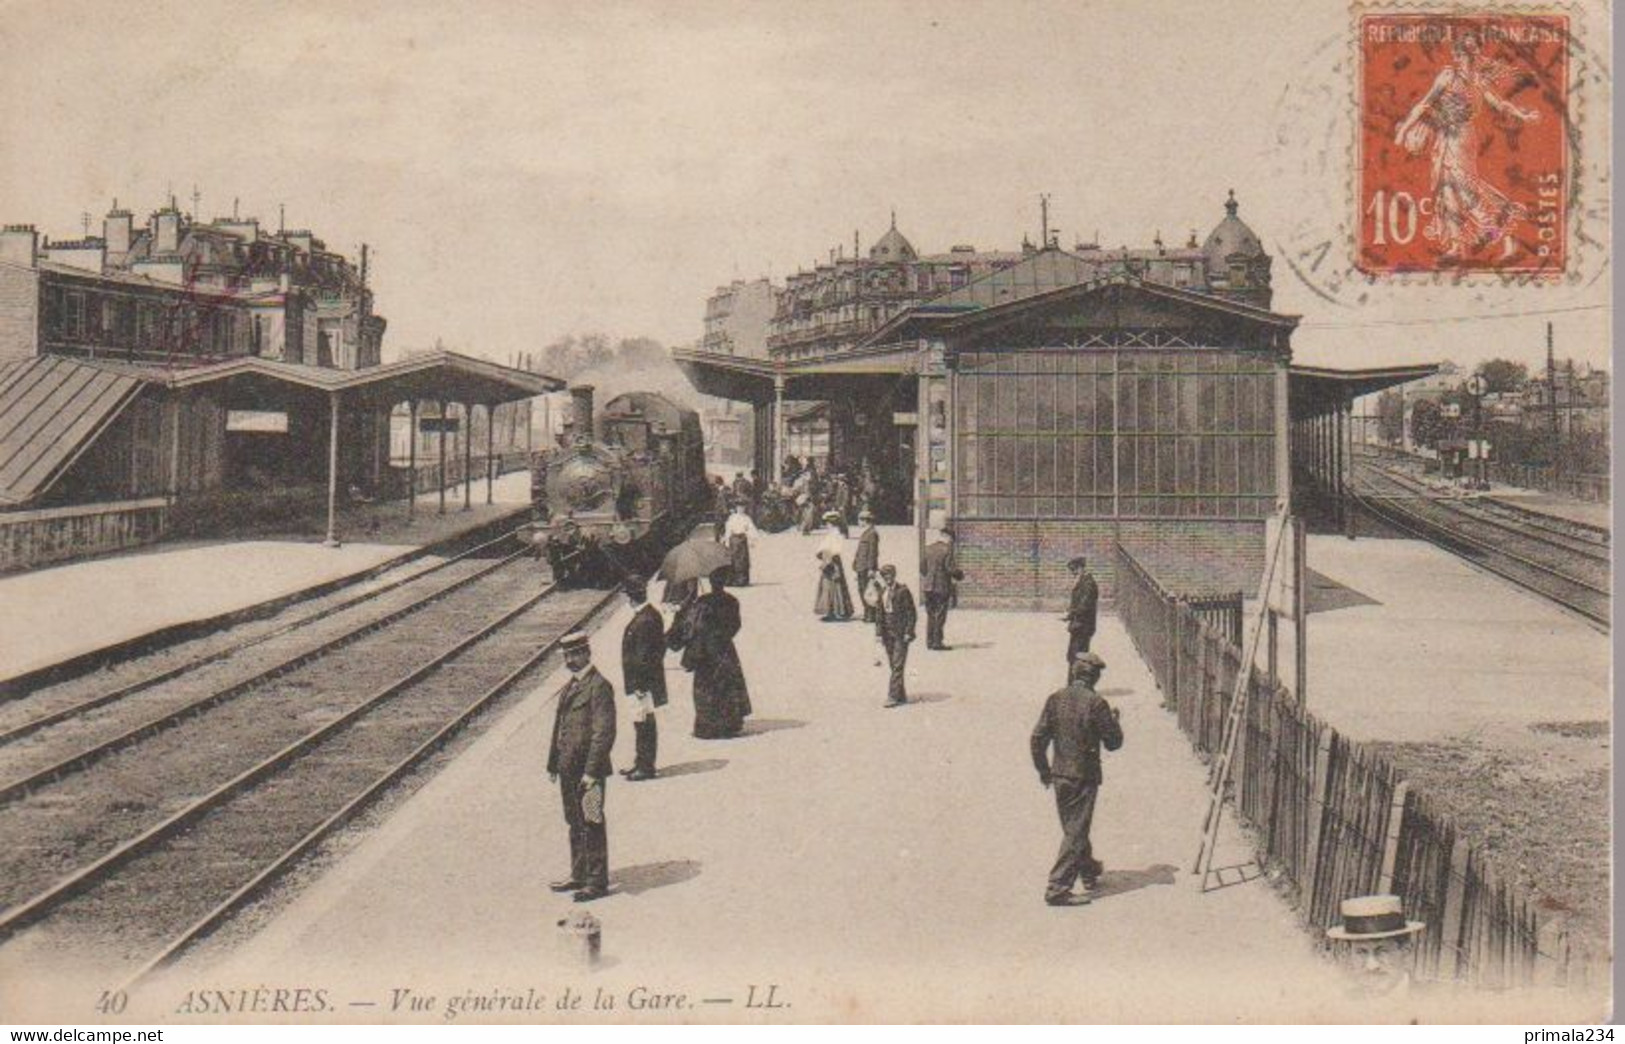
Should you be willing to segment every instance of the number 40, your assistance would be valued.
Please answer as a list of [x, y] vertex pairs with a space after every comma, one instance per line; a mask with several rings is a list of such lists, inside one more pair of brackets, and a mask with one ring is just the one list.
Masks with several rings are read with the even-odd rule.
[[1414, 198], [1407, 192], [1396, 192], [1390, 199], [1386, 189], [1376, 191], [1364, 212], [1373, 218], [1374, 234], [1374, 245], [1387, 245], [1391, 236], [1394, 243], [1402, 245], [1411, 242], [1417, 231], [1419, 208]]

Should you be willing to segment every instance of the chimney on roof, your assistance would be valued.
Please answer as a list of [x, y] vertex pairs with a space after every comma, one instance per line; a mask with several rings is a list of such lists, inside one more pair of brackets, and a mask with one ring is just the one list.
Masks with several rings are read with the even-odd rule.
[[173, 204], [161, 209], [154, 214], [152, 220], [153, 244], [153, 254], [171, 254], [179, 251], [180, 213]]
[[116, 197], [113, 201], [113, 206], [104, 219], [104, 240], [109, 254], [126, 254], [130, 249], [133, 236], [133, 216], [130, 211], [120, 208]]
[[34, 225], [29, 224], [5, 225], [0, 231], [0, 261], [29, 268], [37, 267], [39, 251], [39, 237]]

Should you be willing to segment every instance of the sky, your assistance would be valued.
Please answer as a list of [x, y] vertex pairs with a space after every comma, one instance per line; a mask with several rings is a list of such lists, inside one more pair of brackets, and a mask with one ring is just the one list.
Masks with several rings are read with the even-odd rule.
[[[1081, 237], [1138, 246], [1207, 236], [1230, 188], [1275, 259], [1275, 310], [1304, 317], [1293, 350], [1302, 363], [1355, 367], [1503, 356], [1543, 361], [1546, 321], [1554, 323], [1558, 354], [1605, 366], [1611, 325], [1605, 193], [1596, 177], [1581, 220], [1594, 240], [1569, 283], [1546, 287], [1370, 285], [1364, 302], [1297, 277], [1284, 259], [1323, 241], [1343, 243], [1353, 111], [1346, 0], [1261, 0], [1245, 4], [1146, 2], [632, 3], [75, 3], [0, 1], [0, 222], [27, 222], [58, 238], [79, 236], [86, 211], [95, 233], [114, 196], [143, 220], [171, 191], [207, 218], [239, 208], [275, 228], [278, 210], [349, 255], [369, 243], [378, 310], [390, 320], [385, 352], [436, 341], [502, 360], [588, 330], [682, 344], [699, 339], [706, 295], [732, 278], [783, 277], [850, 246], [856, 229], [866, 251], [896, 210], [898, 226], [923, 253], [961, 243], [1006, 250], [1038, 235], [1041, 192], [1066, 246]], [[1606, 97], [1580, 128], [1589, 157], [1607, 157]], [[1589, 10], [1588, 34], [1606, 39], [1606, 12]]]

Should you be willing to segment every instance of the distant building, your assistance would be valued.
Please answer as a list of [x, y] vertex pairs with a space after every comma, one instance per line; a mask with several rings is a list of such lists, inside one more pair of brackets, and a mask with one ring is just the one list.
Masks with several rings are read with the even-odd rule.
[[703, 338], [700, 346], [704, 351], [730, 355], [763, 358], [767, 357], [767, 341], [769, 325], [776, 311], [778, 292], [766, 278], [749, 281], [734, 280], [730, 285], [718, 288], [706, 303]]
[[[791, 359], [820, 356], [854, 346], [872, 336], [894, 318], [921, 303], [952, 304], [951, 293], [1040, 253], [1044, 249], [1025, 242], [1018, 251], [979, 251], [970, 245], [956, 245], [947, 252], [922, 256], [897, 228], [894, 215], [892, 225], [870, 249], [867, 258], [840, 258], [788, 277], [766, 339], [771, 355]], [[1066, 253], [1054, 242], [1046, 247], [1065, 260], [1054, 266], [1057, 287], [1120, 273], [1171, 287], [1197, 291], [1267, 309], [1271, 303], [1270, 261], [1255, 233], [1239, 220], [1234, 197], [1226, 201], [1226, 217], [1199, 247], [1194, 232], [1183, 247], [1168, 248], [1158, 235], [1151, 247], [1106, 249], [1095, 243], [1081, 243]]]
[[1548, 430], [1554, 425], [1559, 433], [1566, 436], [1587, 433], [1606, 434], [1610, 429], [1610, 379], [1608, 371], [1587, 367], [1577, 371], [1572, 365], [1554, 372], [1555, 382], [1544, 375], [1532, 378], [1525, 385], [1521, 421], [1527, 427]]
[[0, 233], [0, 359], [24, 358], [43, 353], [166, 366], [188, 366], [245, 355], [298, 364], [353, 370], [378, 365], [386, 321], [375, 313], [360, 269], [307, 231], [268, 232], [253, 218], [218, 218], [212, 223], [196, 222], [170, 204], [152, 213], [145, 227], [135, 228], [131, 212], [115, 206], [105, 217], [102, 236], [53, 243], [29, 225], [8, 225]]

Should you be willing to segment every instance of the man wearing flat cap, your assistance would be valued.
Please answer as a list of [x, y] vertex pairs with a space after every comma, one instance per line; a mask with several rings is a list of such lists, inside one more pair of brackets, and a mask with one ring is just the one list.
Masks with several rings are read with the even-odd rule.
[[607, 829], [605, 819], [605, 795], [608, 777], [612, 774], [610, 755], [617, 734], [613, 687], [591, 664], [589, 635], [575, 631], [560, 641], [570, 679], [559, 692], [547, 768], [550, 779], [559, 783], [571, 849], [571, 870], [568, 878], [551, 883], [553, 891], [573, 891], [575, 902], [588, 902], [608, 895]]
[[864, 622], [876, 623], [877, 610], [872, 601], [872, 591], [878, 567], [879, 535], [873, 520], [873, 513], [865, 507], [858, 516], [864, 528], [859, 538], [853, 561], [853, 567], [857, 580], [859, 595], [864, 604]]
[[1080, 653], [1088, 652], [1097, 626], [1097, 611], [1099, 595], [1098, 584], [1088, 570], [1085, 557], [1080, 555], [1070, 560], [1068, 566], [1076, 578], [1071, 594], [1066, 620], [1069, 636], [1066, 660], [1069, 669]]
[[[1080, 878], [1088, 889], [1093, 887], [1105, 867], [1093, 857], [1090, 832], [1096, 799], [1102, 780], [1100, 748], [1116, 751], [1124, 741], [1117, 713], [1094, 688], [1106, 664], [1095, 653], [1084, 652], [1072, 664], [1069, 684], [1049, 696], [1030, 739], [1031, 755], [1042, 785], [1053, 788], [1064, 837], [1045, 890], [1045, 903], [1054, 906], [1082, 905], [1090, 901], [1087, 893], [1078, 896], [1071, 889]], [[1052, 744], [1055, 752], [1053, 764], [1048, 753]]]

